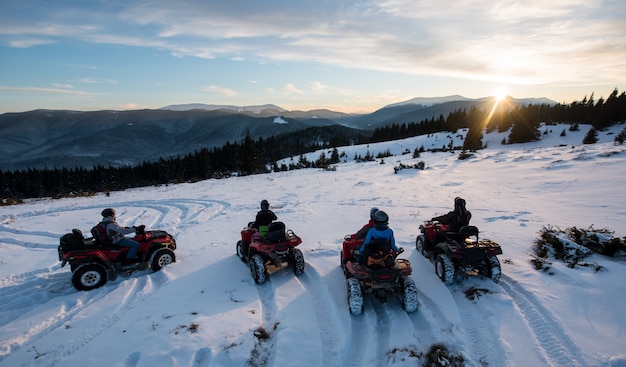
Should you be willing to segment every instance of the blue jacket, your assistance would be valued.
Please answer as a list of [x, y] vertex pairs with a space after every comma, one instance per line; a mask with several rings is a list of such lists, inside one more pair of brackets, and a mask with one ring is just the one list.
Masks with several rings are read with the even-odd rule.
[[393, 232], [389, 227], [383, 230], [379, 229], [375, 227], [370, 229], [359, 251], [363, 253], [366, 247], [371, 241], [373, 239], [385, 239], [389, 241], [391, 245], [391, 247], [394, 251], [398, 251], [398, 250], [395, 244], [395, 240]]

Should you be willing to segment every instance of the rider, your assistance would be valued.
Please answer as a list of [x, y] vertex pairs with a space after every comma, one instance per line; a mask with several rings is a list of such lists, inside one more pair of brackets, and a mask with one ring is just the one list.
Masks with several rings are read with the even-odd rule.
[[454, 200], [454, 210], [449, 212], [446, 214], [432, 218], [431, 221], [436, 221], [442, 224], [448, 225], [447, 231], [441, 231], [437, 232], [435, 238], [437, 243], [442, 241], [445, 237], [445, 232], [457, 232], [464, 226], [468, 225], [472, 216], [470, 211], [466, 210], [466, 201], [460, 197], [456, 197]]
[[370, 210], [370, 218], [369, 222], [362, 227], [356, 234], [356, 239], [364, 239], [371, 228], [373, 228], [375, 224], [374, 223], [374, 214], [380, 210], [376, 207], [372, 207]]
[[379, 210], [374, 213], [373, 219], [374, 223], [374, 227], [369, 230], [359, 251], [361, 255], [360, 257], [361, 261], [367, 261], [366, 256], [363, 256], [365, 253], [371, 251], [371, 244], [380, 240], [384, 241], [389, 245], [389, 249], [398, 252], [398, 248], [396, 246], [393, 231], [388, 226], [389, 217], [384, 211]]
[[260, 235], [263, 236], [267, 234], [267, 228], [273, 221], [278, 219], [274, 212], [269, 209], [270, 205], [268, 201], [264, 199], [260, 204], [261, 210], [257, 214], [255, 220], [250, 227], [258, 229]]
[[135, 232], [135, 227], [124, 227], [119, 225], [116, 221], [116, 213], [114, 209], [110, 208], [106, 208], [101, 213], [103, 218], [101, 223], [105, 226], [107, 236], [111, 243], [123, 247], [130, 247], [126, 257], [129, 260], [137, 260], [137, 254], [139, 243], [136, 241], [124, 236], [127, 234]]

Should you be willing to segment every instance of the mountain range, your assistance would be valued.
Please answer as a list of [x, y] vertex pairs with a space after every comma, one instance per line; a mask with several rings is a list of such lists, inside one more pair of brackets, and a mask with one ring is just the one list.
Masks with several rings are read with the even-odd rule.
[[[18, 113], [7, 113], [0, 115], [0, 170], [21, 170], [31, 168], [90, 168], [95, 165], [112, 166], [135, 165], [145, 161], [187, 154], [199, 149], [218, 147], [228, 143], [241, 142], [248, 131], [254, 138], [275, 136], [312, 127], [337, 125], [366, 132], [393, 123], [400, 124], [445, 116], [456, 110], [475, 107], [486, 108], [494, 104], [493, 97], [474, 99], [456, 96], [433, 98], [416, 98], [386, 106], [370, 114], [349, 114], [323, 109], [304, 111], [289, 111], [272, 104], [253, 106], [242, 106], [199, 104], [185, 104], [165, 106], [159, 109], [116, 111], [108, 110], [84, 112], [65, 110], [36, 110]], [[556, 104], [546, 98], [515, 99], [508, 97], [510, 104]]]

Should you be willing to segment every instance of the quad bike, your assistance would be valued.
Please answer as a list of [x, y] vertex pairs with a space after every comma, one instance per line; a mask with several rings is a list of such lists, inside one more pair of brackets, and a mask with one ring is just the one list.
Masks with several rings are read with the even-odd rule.
[[303, 242], [292, 230], [285, 230], [285, 225], [281, 222], [275, 222], [270, 224], [266, 235], [261, 236], [257, 229], [250, 228], [250, 224], [241, 231], [241, 238], [236, 245], [236, 251], [237, 255], [243, 262], [248, 264], [252, 277], [256, 284], [260, 284], [264, 283], [269, 275], [289, 265], [296, 276], [300, 275], [304, 272], [305, 264], [304, 257], [301, 251], [295, 247]]
[[425, 221], [420, 227], [421, 232], [416, 239], [416, 249], [427, 258], [435, 263], [435, 271], [439, 278], [446, 284], [453, 284], [456, 271], [461, 271], [468, 275], [482, 275], [490, 278], [495, 282], [499, 281], [501, 274], [501, 266], [497, 256], [503, 253], [499, 244], [489, 239], [479, 239], [479, 232], [477, 226], [463, 226], [458, 232], [447, 232], [448, 226], [437, 222]]
[[380, 265], [365, 265], [356, 260], [360, 254], [359, 250], [365, 239], [356, 239], [355, 235], [348, 235], [344, 237], [343, 248], [341, 252], [341, 267], [346, 278], [349, 310], [351, 314], [357, 315], [362, 313], [364, 306], [364, 295], [372, 294], [382, 303], [386, 302], [387, 294], [396, 293], [404, 310], [409, 313], [416, 311], [418, 307], [417, 287], [411, 277], [412, 269], [410, 261], [405, 259], [397, 259], [398, 255], [405, 251], [401, 248], [396, 252], [392, 250]]
[[136, 232], [133, 239], [139, 243], [137, 255], [139, 260], [129, 260], [125, 258], [128, 248], [110, 244], [103, 244], [91, 237], [85, 238], [80, 230], [74, 229], [69, 233], [62, 236], [58, 248], [59, 261], [62, 261], [61, 268], [69, 262], [72, 273], [71, 282], [77, 290], [91, 290], [102, 286], [109, 280], [114, 280], [118, 274], [128, 274], [150, 268], [156, 272], [166, 265], [176, 261], [174, 250], [176, 249], [176, 241], [170, 234], [161, 230], [146, 231], [144, 226], [135, 227]]

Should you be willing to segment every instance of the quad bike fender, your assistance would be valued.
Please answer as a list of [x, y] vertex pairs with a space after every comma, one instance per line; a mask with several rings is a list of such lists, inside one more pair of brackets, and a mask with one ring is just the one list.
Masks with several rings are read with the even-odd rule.
[[90, 250], [92, 251], [85, 251], [85, 253], [73, 253], [62, 261], [62, 267], [68, 263], [76, 265], [79, 265], [87, 263], [97, 263], [101, 265], [109, 272], [113, 271], [114, 267], [114, 263], [101, 251], [97, 250], [96, 251]]
[[489, 239], [482, 239], [478, 242], [480, 247], [484, 247], [488, 249], [488, 255], [490, 256], [494, 256], [499, 255], [503, 253], [500, 245], [497, 243]]
[[360, 264], [354, 261], [350, 261], [346, 263], [346, 268], [349, 273], [353, 275], [357, 278], [364, 278], [368, 276], [367, 270]]
[[409, 276], [412, 272], [412, 267], [410, 261], [406, 259], [396, 259], [396, 263], [395, 267], [398, 269], [399, 273], [403, 276]]
[[348, 260], [353, 260], [354, 256], [353, 255], [353, 251], [361, 247], [365, 239], [356, 239], [356, 235], [346, 235], [344, 239], [342, 247], [343, 247], [343, 260], [350, 261]]
[[440, 243], [435, 246], [434, 257], [440, 254], [444, 254], [452, 258], [458, 258], [463, 256], [463, 250], [458, 243], [449, 239], [448, 241]]

